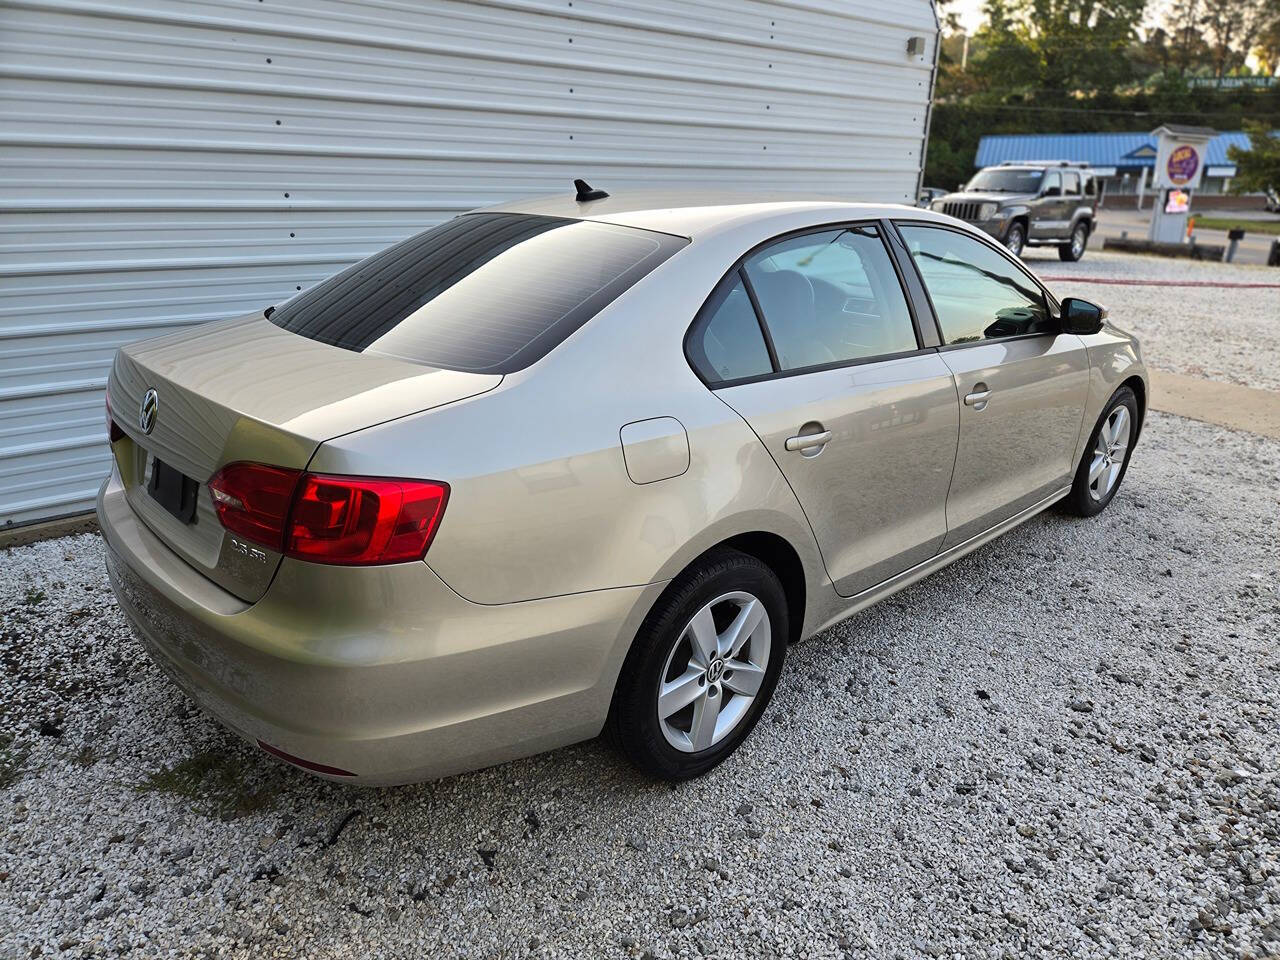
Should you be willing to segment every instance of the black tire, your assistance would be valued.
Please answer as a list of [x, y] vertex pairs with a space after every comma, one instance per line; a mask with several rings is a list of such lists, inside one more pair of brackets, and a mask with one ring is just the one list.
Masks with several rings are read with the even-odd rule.
[[1020, 257], [1025, 248], [1026, 242], [1026, 229], [1021, 221], [1014, 221], [1007, 230], [1004, 240], [1005, 247], [1016, 256]]
[[[1097, 422], [1084, 449], [1070, 492], [1063, 502], [1064, 508], [1069, 512], [1081, 517], [1092, 517], [1106, 509], [1123, 482], [1138, 433], [1141, 413], [1135, 392], [1126, 386], [1120, 388], [1114, 393]], [[1090, 477], [1090, 473], [1095, 463], [1095, 455], [1104, 426], [1109, 424], [1113, 414], [1120, 407], [1126, 408], [1129, 419], [1128, 433], [1122, 459], [1113, 481], [1103, 495], [1099, 496]]]
[[[645, 619], [622, 667], [604, 731], [607, 740], [641, 771], [660, 780], [681, 781], [701, 775], [725, 760], [748, 737], [772, 696], [781, 668], [789, 634], [788, 610], [784, 591], [775, 573], [759, 559], [732, 549], [714, 550], [674, 580]], [[769, 619], [768, 658], [758, 690], [737, 722], [720, 741], [703, 750], [688, 752], [671, 745], [658, 715], [658, 692], [674, 649], [687, 644], [686, 631], [694, 617], [708, 603], [731, 592], [747, 592], [762, 603]], [[726, 669], [723, 684], [715, 684], [725, 708], [735, 695], [726, 686], [733, 671]]]
[[1074, 228], [1069, 242], [1058, 246], [1058, 253], [1061, 261], [1075, 262], [1080, 260], [1084, 255], [1088, 240], [1090, 231], [1087, 223], [1081, 222]]

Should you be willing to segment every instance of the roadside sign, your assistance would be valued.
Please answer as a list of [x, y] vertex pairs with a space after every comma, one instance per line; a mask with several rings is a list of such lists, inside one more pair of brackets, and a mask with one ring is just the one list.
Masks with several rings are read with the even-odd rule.
[[1181, 144], [1172, 149], [1167, 160], [1166, 167], [1169, 181], [1176, 186], [1190, 185], [1200, 167], [1199, 155], [1195, 147], [1189, 144]]

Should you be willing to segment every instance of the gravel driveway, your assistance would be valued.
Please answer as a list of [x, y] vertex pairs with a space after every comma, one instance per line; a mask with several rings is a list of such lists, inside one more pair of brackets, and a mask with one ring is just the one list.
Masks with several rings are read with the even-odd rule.
[[[1024, 260], [1042, 278], [1082, 278], [1045, 280], [1057, 296], [1079, 296], [1108, 306], [1114, 322], [1140, 338], [1147, 365], [1167, 371], [1280, 392], [1280, 285], [1280, 269], [1236, 264], [1210, 263], [1090, 251], [1077, 263], [1060, 262], [1053, 248], [1028, 248]], [[1088, 278], [1115, 280], [1150, 280], [1205, 284], [1273, 284], [1269, 287], [1221, 286], [1171, 286], [1088, 282]]]
[[737, 758], [701, 780], [674, 788], [644, 781], [597, 743], [415, 788], [369, 790], [325, 784], [253, 752], [196, 713], [140, 652], [112, 602], [94, 535], [49, 541], [0, 554], [0, 658], [0, 784], [0, 953], [7, 958], [57, 954], [355, 957], [985, 956], [1262, 957], [1280, 952], [1280, 744], [1277, 737], [1280, 534], [1280, 443], [1154, 413], [1122, 491], [1104, 516], [1087, 522], [1047, 513], [931, 578], [791, 651], [775, 703]]

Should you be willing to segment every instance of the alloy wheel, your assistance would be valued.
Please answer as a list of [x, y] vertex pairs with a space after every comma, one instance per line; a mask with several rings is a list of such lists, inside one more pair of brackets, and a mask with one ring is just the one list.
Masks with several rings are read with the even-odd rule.
[[656, 696], [657, 716], [665, 740], [681, 752], [698, 752], [709, 748], [725, 738], [743, 721], [763, 684], [771, 648], [771, 623], [763, 601], [748, 592], [736, 591], [719, 596], [703, 606], [688, 622], [668, 655]]
[[1087, 237], [1086, 229], [1082, 226], [1078, 226], [1072, 235], [1071, 242], [1071, 251], [1074, 259], [1078, 260], [1084, 253]]
[[1088, 475], [1089, 491], [1092, 498], [1099, 501], [1104, 499], [1113, 491], [1123, 467], [1131, 430], [1131, 418], [1127, 407], [1122, 404], [1114, 408], [1099, 429]]
[[1025, 244], [1025, 241], [1021, 227], [1015, 224], [1010, 229], [1006, 237], [1006, 246], [1009, 251], [1016, 256], [1020, 256]]

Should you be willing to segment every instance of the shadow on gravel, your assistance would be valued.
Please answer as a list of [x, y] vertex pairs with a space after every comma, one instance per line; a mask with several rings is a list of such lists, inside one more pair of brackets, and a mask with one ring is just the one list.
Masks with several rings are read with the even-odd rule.
[[27, 758], [27, 752], [14, 747], [12, 735], [0, 734], [0, 790], [7, 788], [18, 781], [24, 773], [24, 765]]

